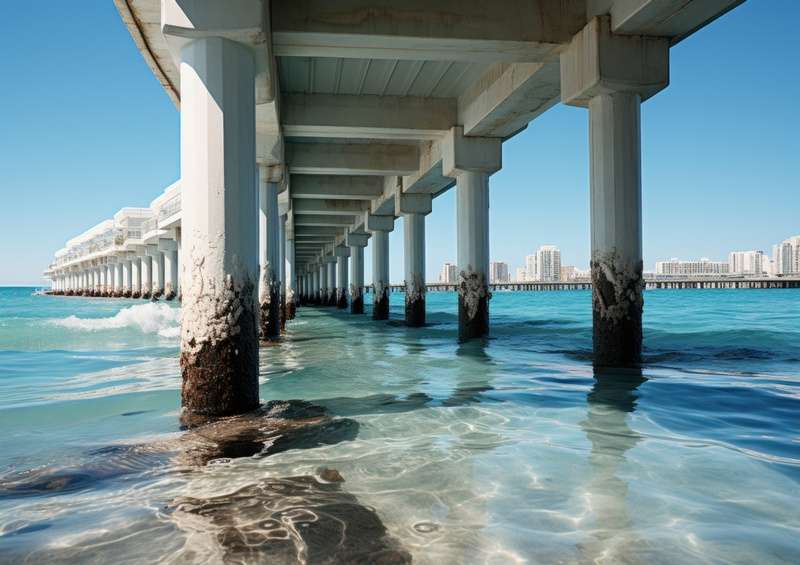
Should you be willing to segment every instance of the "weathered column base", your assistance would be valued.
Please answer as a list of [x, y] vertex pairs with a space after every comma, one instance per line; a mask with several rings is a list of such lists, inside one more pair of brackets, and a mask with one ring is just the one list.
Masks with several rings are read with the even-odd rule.
[[157, 300], [162, 297], [163, 293], [161, 289], [154, 289], [152, 293], [151, 297], [153, 300]]
[[364, 314], [364, 302], [363, 295], [359, 292], [352, 292], [350, 307], [350, 312], [353, 314]]
[[260, 338], [263, 340], [272, 340], [277, 339], [280, 335], [280, 330], [281, 326], [280, 319], [280, 299], [276, 291], [271, 291], [267, 299], [260, 302]]
[[223, 293], [219, 296], [200, 295], [200, 299], [208, 308], [197, 308], [196, 312], [205, 310], [203, 320], [187, 321], [184, 317], [182, 350], [180, 358], [182, 378], [182, 406], [188, 413], [216, 416], [222, 416], [246, 412], [259, 407], [258, 375], [258, 345], [252, 299], [247, 298], [253, 295], [253, 285], [246, 283], [240, 291], [235, 291], [230, 278]]
[[390, 304], [387, 289], [383, 289], [375, 292], [374, 297], [372, 318], [375, 320], [385, 320], [389, 319]]
[[459, 328], [459, 339], [463, 341], [488, 335], [489, 325], [489, 301], [491, 297], [485, 277], [482, 273], [461, 271], [460, 278], [458, 304]]
[[131, 298], [136, 299], [141, 298], [141, 292], [139, 291], [133, 291], [131, 294]]
[[412, 327], [420, 327], [425, 325], [426, 312], [425, 311], [425, 300], [424, 293], [412, 293], [406, 295], [405, 310], [405, 321], [407, 326]]
[[124, 289], [122, 293], [122, 297], [127, 298], [131, 298], [132, 296], [132, 291], [128, 289]]
[[286, 301], [286, 297], [284, 293], [281, 293], [280, 298], [280, 328], [282, 333], [285, 329], [286, 318], [287, 314], [286, 309], [287, 306]]
[[619, 261], [615, 261], [612, 253], [601, 256], [595, 253], [595, 258], [591, 263], [592, 288], [594, 365], [600, 367], [614, 367], [637, 366], [641, 361], [642, 339], [643, 288], [642, 264], [629, 269], [622, 268]]
[[164, 294], [165, 300], [169, 301], [173, 300], [176, 296], [176, 294], [171, 283], [166, 283], [165, 288]]
[[293, 294], [288, 296], [286, 302], [286, 319], [291, 320], [295, 318], [297, 305]]
[[337, 295], [335, 290], [331, 290], [328, 292], [327, 299], [327, 306], [334, 307], [337, 305]]
[[347, 309], [348, 305], [347, 294], [346, 290], [342, 289], [338, 289], [336, 292], [336, 307], [339, 309]]
[[144, 299], [150, 299], [152, 294], [149, 288], [144, 288], [141, 293], [141, 298]]

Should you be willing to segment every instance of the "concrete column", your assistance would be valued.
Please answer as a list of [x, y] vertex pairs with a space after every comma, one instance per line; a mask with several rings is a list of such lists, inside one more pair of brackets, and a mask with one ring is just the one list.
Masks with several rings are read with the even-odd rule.
[[296, 312], [297, 276], [295, 272], [295, 245], [293, 233], [287, 230], [285, 244], [285, 279], [286, 289], [285, 293], [286, 297], [286, 320], [294, 319]]
[[163, 293], [164, 283], [164, 264], [163, 253], [153, 246], [149, 251], [152, 257], [152, 297], [157, 299], [161, 297]]
[[279, 236], [278, 183], [269, 181], [269, 167], [259, 167], [259, 245], [260, 267], [259, 297], [260, 315], [260, 338], [265, 339], [276, 339], [280, 334], [280, 291], [279, 268]]
[[331, 306], [336, 306], [336, 261], [335, 257], [327, 257], [327, 290], [326, 305]]
[[459, 339], [464, 340], [479, 337], [488, 333], [489, 325], [489, 301], [490, 295], [488, 287], [489, 275], [489, 203], [488, 174], [480, 172], [462, 171], [456, 175], [457, 183], [457, 249], [459, 276]]
[[122, 296], [126, 298], [130, 298], [132, 294], [132, 281], [131, 264], [131, 260], [126, 258], [122, 263], [123, 289]]
[[177, 258], [177, 249], [164, 251], [164, 268], [165, 292], [164, 290], [166, 300], [171, 300], [175, 298], [177, 294], [178, 281]]
[[109, 297], [113, 296], [115, 278], [115, 274], [114, 270], [115, 264], [109, 263], [106, 267], [106, 277], [105, 296]]
[[151, 296], [152, 290], [152, 259], [150, 255], [146, 254], [141, 257], [141, 297], [148, 300]]
[[404, 224], [404, 255], [405, 277], [405, 317], [406, 325], [413, 327], [423, 326], [425, 322], [425, 296], [426, 292], [425, 281], [425, 216], [421, 214], [403, 214]]
[[122, 264], [117, 259], [113, 265], [113, 296], [117, 297], [121, 296], [123, 290], [122, 275]]
[[131, 274], [132, 278], [131, 295], [132, 298], [139, 298], [141, 295], [141, 273], [140, 269], [141, 265], [141, 259], [138, 257], [134, 257], [131, 262]]
[[350, 302], [351, 308], [350, 310], [352, 314], [364, 314], [363, 294], [364, 284], [364, 245], [350, 244], [350, 277], [351, 281], [350, 288]]
[[319, 267], [318, 284], [317, 292], [319, 305], [328, 305], [328, 271], [326, 262], [321, 262]]
[[182, 405], [186, 412], [209, 415], [235, 414], [255, 409], [259, 404], [258, 381], [258, 338], [256, 292], [258, 280], [258, 230], [255, 139], [255, 65], [253, 52], [248, 46], [220, 37], [200, 37], [182, 46], [180, 51], [182, 218], [182, 280], [177, 282], [184, 297], [181, 328]]
[[348, 305], [347, 296], [349, 287], [348, 278], [348, 256], [350, 252], [348, 247], [338, 247], [335, 249], [336, 263], [336, 306], [340, 309], [346, 309]]
[[635, 93], [618, 93], [598, 95], [589, 102], [591, 258], [594, 363], [599, 366], [618, 366], [638, 363], [641, 357], [643, 292], [640, 129], [640, 96]]
[[594, 365], [599, 366], [637, 365], [641, 360], [643, 296], [642, 257], [640, 111], [640, 103], [663, 89], [669, 83], [669, 39], [656, 37], [615, 35], [611, 33], [611, 17], [601, 16], [593, 19], [577, 34], [560, 56], [562, 103], [589, 108], [591, 257]]
[[98, 296], [105, 296], [106, 269], [104, 266], [98, 268], [98, 275], [99, 273], [98, 282]]
[[372, 235], [372, 270], [373, 292], [373, 314], [372, 316], [374, 320], [385, 320], [389, 318], [390, 305], [389, 292], [389, 254], [388, 231], [382, 230], [373, 230]]
[[278, 274], [280, 305], [280, 326], [282, 331], [285, 327], [286, 315], [286, 293], [285, 289], [286, 285], [285, 270], [286, 224], [286, 215], [279, 215], [278, 262]]

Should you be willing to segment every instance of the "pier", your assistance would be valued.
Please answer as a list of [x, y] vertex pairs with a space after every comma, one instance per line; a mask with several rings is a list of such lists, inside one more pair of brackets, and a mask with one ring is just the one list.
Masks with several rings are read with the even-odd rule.
[[[67, 243], [47, 271], [55, 293], [100, 296], [182, 298], [181, 363], [184, 407], [191, 412], [219, 415], [247, 411], [258, 405], [258, 341], [276, 338], [297, 305], [329, 305], [363, 314], [364, 247], [371, 246], [375, 323], [389, 316], [388, 234], [399, 216], [404, 220], [405, 321], [410, 327], [425, 324], [425, 293], [439, 287], [425, 284], [425, 221], [439, 195], [455, 189], [459, 283], [446, 289], [458, 291], [459, 339], [479, 338], [489, 333], [491, 291], [592, 289], [594, 363], [599, 366], [628, 366], [641, 360], [643, 288], [677, 288], [663, 285], [787, 284], [791, 281], [644, 281], [642, 267], [640, 105], [669, 85], [669, 48], [734, 7], [742, 0], [498, 0], [420, 1], [310, 0], [302, 2], [183, 0], [114, 0], [118, 10], [142, 56], [180, 112], [181, 178], [146, 208], [127, 208]], [[589, 126], [590, 170], [591, 282], [489, 285], [489, 177], [502, 168], [502, 144], [559, 102], [586, 109]]]

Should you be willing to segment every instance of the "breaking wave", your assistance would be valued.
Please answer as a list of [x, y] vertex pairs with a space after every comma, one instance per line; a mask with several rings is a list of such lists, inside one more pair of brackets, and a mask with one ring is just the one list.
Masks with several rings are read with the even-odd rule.
[[80, 318], [74, 315], [65, 318], [49, 320], [51, 324], [70, 329], [86, 331], [96, 331], [112, 329], [133, 328], [149, 334], [155, 333], [162, 337], [171, 338], [180, 336], [180, 320], [181, 312], [179, 308], [174, 308], [162, 303], [147, 303], [124, 308], [112, 317], [98, 318]]

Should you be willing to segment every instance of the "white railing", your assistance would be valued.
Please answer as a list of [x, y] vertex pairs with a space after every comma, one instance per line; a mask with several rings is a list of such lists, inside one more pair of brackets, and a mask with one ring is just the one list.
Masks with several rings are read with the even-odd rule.
[[159, 210], [158, 219], [160, 222], [171, 216], [177, 213], [181, 210], [181, 194], [177, 194], [168, 200], [163, 204]]

